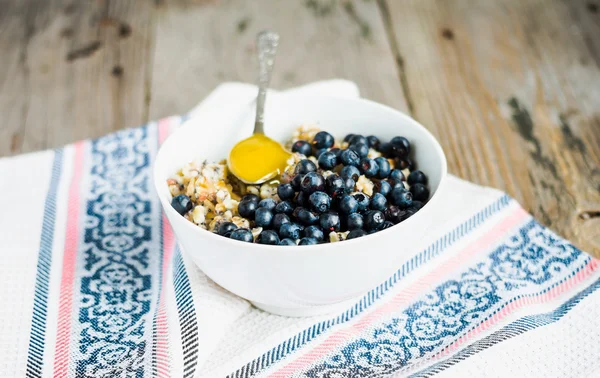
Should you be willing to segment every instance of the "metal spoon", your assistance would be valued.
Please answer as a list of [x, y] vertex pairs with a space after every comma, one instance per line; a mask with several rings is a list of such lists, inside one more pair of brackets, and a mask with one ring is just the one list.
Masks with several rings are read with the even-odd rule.
[[[279, 40], [279, 34], [269, 30], [258, 33], [257, 42], [259, 65], [258, 93], [256, 103], [256, 114], [254, 131], [252, 136], [237, 143], [230, 152], [228, 162], [229, 170], [242, 181], [248, 184], [260, 184], [274, 177], [280, 173], [282, 165], [291, 155], [281, 144], [264, 135], [264, 110], [266, 99], [266, 94], [274, 64], [275, 57]], [[259, 170], [258, 176], [251, 179], [242, 176], [251, 168]], [[273, 156], [271, 160], [263, 158], [269, 153]]]
[[256, 104], [256, 113], [254, 134], [264, 134], [264, 110], [266, 99], [266, 93], [271, 79], [271, 75], [274, 65], [275, 58], [279, 41], [279, 35], [272, 31], [266, 30], [259, 33], [257, 37], [257, 44], [259, 64], [258, 94]]

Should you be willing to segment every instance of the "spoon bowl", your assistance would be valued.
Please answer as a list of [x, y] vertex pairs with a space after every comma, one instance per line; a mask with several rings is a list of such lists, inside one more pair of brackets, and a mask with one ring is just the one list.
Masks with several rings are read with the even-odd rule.
[[270, 138], [263, 134], [255, 134], [239, 142], [231, 149], [228, 159], [228, 167], [233, 174], [242, 181], [247, 184], [259, 184], [277, 176], [282, 173], [287, 164], [287, 160], [291, 157], [291, 153], [284, 148], [282, 144]]

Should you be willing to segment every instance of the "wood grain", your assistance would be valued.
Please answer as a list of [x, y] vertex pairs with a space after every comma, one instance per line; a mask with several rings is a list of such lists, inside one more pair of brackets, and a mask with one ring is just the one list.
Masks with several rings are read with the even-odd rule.
[[0, 115], [0, 156], [19, 152], [23, 139], [23, 134], [27, 109], [27, 95], [23, 92], [26, 87], [26, 78], [27, 74], [24, 62], [26, 58], [26, 52], [25, 47], [30, 34], [28, 23], [24, 23], [27, 18], [26, 4], [14, 2], [2, 3], [2, 9], [0, 13]]
[[389, 20], [398, 53], [404, 58], [403, 73], [415, 116], [438, 136], [447, 154], [451, 172], [474, 182], [504, 189], [519, 201], [540, 221], [586, 250], [600, 257], [600, 64], [599, 17], [585, 1], [539, 0], [506, 0], [483, 2], [467, 0], [405, 0], [380, 2]]
[[147, 92], [149, 87], [149, 68], [152, 44], [152, 4], [146, 1], [99, 1], [85, 2], [27, 0], [22, 2], [5, 1], [2, 8], [0, 45], [3, 52], [0, 56], [0, 66], [9, 68], [0, 72], [0, 109], [3, 119], [9, 119], [0, 129], [0, 156], [59, 146], [80, 139], [97, 137], [127, 126], [134, 126], [147, 122], [148, 112]]
[[346, 78], [356, 82], [364, 96], [400, 109], [407, 108], [398, 79], [398, 74], [376, 2], [372, 1], [300, 1], [286, 2], [284, 7], [279, 0], [240, 1], [166, 1], [161, 3], [157, 18], [156, 45], [154, 58], [150, 118], [154, 119], [172, 114], [187, 112], [222, 81], [256, 82], [257, 62], [254, 44], [257, 31], [268, 28], [279, 31], [281, 40], [271, 87], [282, 89], [321, 79]]
[[451, 172], [472, 181], [506, 190], [546, 225], [600, 257], [600, 37], [600, 3], [595, 0], [508, 0], [488, 1], [462, 0], [294, 1], [282, 6], [279, 0], [244, 1], [240, 0], [102, 0], [83, 2], [60, 0], [0, 0], [0, 157], [58, 146], [84, 138], [93, 138], [124, 127], [135, 126], [150, 120], [187, 111], [222, 81], [256, 81], [255, 33], [267, 27], [280, 31], [282, 39], [272, 87], [283, 89], [318, 79], [347, 78], [357, 82], [364, 96], [410, 112], [438, 136], [448, 155]]

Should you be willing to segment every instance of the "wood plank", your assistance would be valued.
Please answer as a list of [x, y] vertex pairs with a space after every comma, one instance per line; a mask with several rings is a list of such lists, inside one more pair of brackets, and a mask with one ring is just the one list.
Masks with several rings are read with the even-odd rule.
[[0, 29], [9, 31], [0, 37], [3, 52], [0, 56], [0, 65], [10, 67], [0, 74], [0, 112], [7, 113], [10, 120], [8, 127], [1, 130], [0, 156], [54, 147], [85, 138], [94, 138], [127, 126], [135, 126], [147, 122], [150, 65], [153, 31], [153, 4], [142, 0], [121, 0], [85, 2], [28, 0], [23, 2], [7, 1], [6, 14], [0, 20]]
[[398, 51], [405, 60], [404, 72], [415, 116], [438, 136], [448, 156], [450, 171], [468, 180], [503, 189], [518, 200], [540, 221], [593, 254], [600, 257], [600, 112], [600, 63], [599, 18], [597, 8], [582, 0], [505, 0], [481, 2], [469, 0], [404, 0], [380, 2], [389, 17]]
[[1, 120], [0, 133], [0, 156], [16, 153], [20, 152], [23, 136], [25, 122], [24, 115], [27, 110], [26, 97], [18, 94], [25, 88], [26, 72], [23, 63], [25, 56], [25, 51], [24, 47], [29, 36], [28, 30], [22, 19], [26, 18], [23, 3], [11, 2], [2, 3], [0, 14], [0, 116]]
[[209, 1], [162, 1], [158, 13], [155, 55], [153, 66], [150, 118], [154, 119], [188, 111], [221, 82], [226, 81], [256, 82], [257, 65], [254, 44], [256, 34], [263, 29], [270, 28], [280, 33], [281, 40], [271, 87], [282, 89], [321, 79], [344, 78], [356, 81], [364, 96], [400, 109], [407, 109], [398, 78], [398, 74], [385, 33], [380, 13], [375, 2], [355, 1], [340, 2], [328, 1], [302, 1], [286, 2], [285, 6], [277, 0], [243, 1], [239, 0]]

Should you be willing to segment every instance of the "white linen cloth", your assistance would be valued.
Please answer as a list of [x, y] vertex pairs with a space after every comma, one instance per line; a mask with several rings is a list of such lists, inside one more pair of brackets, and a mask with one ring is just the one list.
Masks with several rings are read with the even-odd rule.
[[[429, 232], [430, 246], [416, 254], [391, 277], [343, 313], [311, 318], [288, 318], [265, 313], [213, 283], [178, 249], [151, 185], [151, 165], [160, 141], [186, 118], [176, 116], [91, 141], [82, 141], [59, 149], [0, 159], [0, 252], [0, 377], [96, 377], [184, 377], [322, 377], [444, 376], [581, 377], [600, 372], [600, 303], [598, 262], [534, 221], [515, 201], [495, 189], [483, 188], [450, 176], [437, 224]], [[255, 86], [226, 82], [186, 116], [226, 120], [256, 95]], [[336, 80], [312, 84], [291, 90], [340, 96], [358, 96], [358, 90], [352, 82]]]

